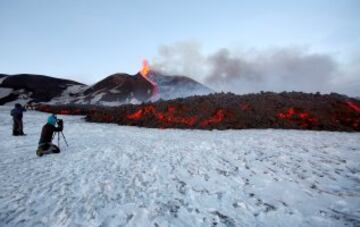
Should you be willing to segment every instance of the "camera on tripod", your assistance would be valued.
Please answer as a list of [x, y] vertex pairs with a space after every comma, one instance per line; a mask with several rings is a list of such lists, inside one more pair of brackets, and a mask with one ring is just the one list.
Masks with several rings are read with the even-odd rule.
[[57, 119], [57, 123], [59, 126], [63, 126], [63, 119]]
[[56, 132], [58, 136], [58, 147], [60, 147], [60, 133], [61, 135], [62, 136], [64, 140], [66, 145], [69, 146], [66, 139], [64, 134], [63, 131], [63, 119], [57, 119], [57, 121], [56, 122], [59, 128], [59, 131], [56, 131]]
[[61, 131], [62, 131], [64, 127], [64, 123], [62, 119], [57, 119], [57, 121], [56, 122], [60, 130]]

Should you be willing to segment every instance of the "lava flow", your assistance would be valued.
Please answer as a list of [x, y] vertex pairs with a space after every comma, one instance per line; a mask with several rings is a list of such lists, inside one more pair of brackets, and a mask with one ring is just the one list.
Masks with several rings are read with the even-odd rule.
[[360, 106], [355, 104], [355, 103], [348, 101], [346, 102], [349, 107], [355, 111], [359, 113], [360, 113]]
[[192, 126], [196, 123], [197, 119], [195, 116], [187, 117], [181, 117], [175, 116], [175, 114], [176, 108], [171, 106], [167, 106], [167, 111], [161, 112], [162, 111], [157, 111], [155, 107], [152, 105], [148, 105], [127, 116], [128, 120], [138, 120], [145, 117], [145, 115], [152, 116], [163, 123], [168, 124], [183, 124], [188, 126]]
[[126, 105], [115, 107], [70, 105], [55, 106], [43, 105], [39, 104], [35, 106], [37, 110], [54, 113], [65, 114], [87, 115], [86, 120], [93, 122], [103, 122], [145, 127], [160, 128], [228, 129], [263, 128], [303, 129], [316, 130], [345, 131], [360, 131], [360, 102], [354, 99], [345, 99], [341, 96], [335, 94], [318, 96], [312, 94], [298, 93], [291, 93], [278, 94], [274, 93], [255, 94], [240, 96], [232, 94], [214, 94], [206, 96], [196, 96], [183, 99], [178, 99], [145, 104], [136, 106], [132, 105]]
[[301, 127], [305, 128], [312, 124], [316, 124], [318, 120], [314, 117], [311, 116], [310, 113], [302, 111], [299, 110], [293, 107], [291, 107], [286, 110], [288, 111], [278, 113], [277, 116], [280, 119], [282, 119], [297, 123]]
[[195, 126], [198, 122], [201, 128], [205, 128], [215, 124], [220, 123], [224, 120], [225, 115], [225, 111], [222, 109], [217, 110], [213, 115], [207, 118], [200, 120], [198, 116], [185, 116], [186, 111], [182, 110], [173, 106], [168, 106], [166, 111], [157, 111], [155, 106], [151, 105], [146, 106], [139, 109], [135, 112], [127, 115], [127, 119], [137, 121], [143, 119], [143, 120], [147, 117], [154, 117], [160, 122], [162, 127], [164, 127], [170, 124], [174, 124], [185, 125], [190, 127]]
[[221, 110], [217, 110], [213, 116], [209, 118], [204, 120], [200, 123], [201, 127], [206, 127], [213, 124], [222, 122], [223, 121], [225, 116], [224, 111], [223, 109], [219, 109]]

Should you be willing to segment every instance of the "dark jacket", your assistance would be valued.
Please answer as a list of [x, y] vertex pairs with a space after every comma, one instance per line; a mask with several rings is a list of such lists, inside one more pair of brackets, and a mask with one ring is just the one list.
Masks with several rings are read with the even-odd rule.
[[63, 126], [61, 124], [59, 127], [55, 127], [55, 126], [48, 123], [44, 125], [42, 129], [41, 136], [39, 141], [39, 145], [40, 144], [50, 143], [52, 141], [53, 133], [55, 132], [59, 132], [63, 130]]
[[20, 106], [21, 107], [15, 107], [15, 108], [11, 110], [11, 115], [14, 119], [18, 120], [22, 120], [23, 116], [23, 112], [27, 110], [26, 109]]

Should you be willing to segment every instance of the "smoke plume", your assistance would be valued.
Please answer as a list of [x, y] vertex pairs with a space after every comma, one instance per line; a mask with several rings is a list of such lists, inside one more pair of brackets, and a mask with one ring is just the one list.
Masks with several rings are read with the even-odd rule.
[[194, 42], [181, 42], [173, 45], [164, 45], [159, 48], [158, 55], [153, 60], [152, 68], [159, 71], [170, 74], [187, 75], [204, 83], [217, 91], [229, 91], [240, 94], [264, 91], [274, 91], [278, 92], [285, 91], [324, 92], [322, 93], [336, 92], [346, 94], [352, 96], [360, 96], [360, 92], [359, 88], [353, 85], [360, 85], [360, 61], [356, 61], [346, 67], [338, 62], [331, 55], [325, 54], [312, 53], [307, 49], [303, 49], [295, 47], [263, 50], [234, 51], [224, 48], [208, 54], [204, 54], [201, 49], [201, 45]]

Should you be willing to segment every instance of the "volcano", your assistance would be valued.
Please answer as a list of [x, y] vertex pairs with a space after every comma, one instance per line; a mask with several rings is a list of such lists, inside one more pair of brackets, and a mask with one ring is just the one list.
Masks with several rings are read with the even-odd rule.
[[196, 81], [184, 76], [175, 76], [163, 75], [162, 73], [151, 70], [147, 60], [143, 60], [142, 67], [138, 73], [134, 75], [120, 73], [112, 75], [97, 83], [84, 91], [79, 97], [80, 98], [74, 100], [73, 103], [80, 104], [98, 104], [105, 105], [134, 104], [160, 100], [167, 100], [182, 97], [186, 97], [196, 95], [202, 95], [212, 93], [212, 90], [197, 82]]
[[80, 101], [80, 103], [92, 104], [96, 104], [103, 103], [101, 104], [111, 103], [115, 104], [128, 103], [135, 103], [146, 102], [150, 100], [153, 94], [153, 85], [146, 80], [138, 73], [134, 75], [124, 74], [117, 73], [119, 74], [114, 74], [104, 79], [92, 86], [85, 90], [79, 98], [74, 100], [75, 103]]
[[196, 95], [202, 95], [212, 93], [213, 91], [200, 83], [185, 76], [178, 76], [166, 75], [151, 70], [146, 61], [141, 70], [134, 75], [123, 73], [115, 73], [90, 86], [75, 81], [56, 78], [43, 75], [36, 75], [26, 74], [12, 75], [0, 74], [0, 106], [10, 102], [33, 103], [44, 103], [56, 105], [89, 105], [116, 106], [126, 104], [137, 104], [160, 100], [165, 100]]

